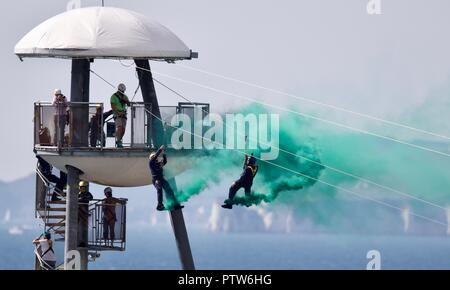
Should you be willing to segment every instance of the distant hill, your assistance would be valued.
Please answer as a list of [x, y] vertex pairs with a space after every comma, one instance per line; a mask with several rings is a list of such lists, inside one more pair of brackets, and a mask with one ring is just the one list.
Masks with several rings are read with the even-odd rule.
[[[200, 227], [216, 232], [279, 232], [283, 233], [298, 232], [368, 233], [399, 234], [405, 234], [404, 213], [378, 205], [366, 200], [345, 200], [332, 204], [328, 201], [315, 201], [314, 203], [293, 205], [278, 203], [270, 205], [246, 208], [242, 207], [237, 207], [232, 210], [224, 210], [219, 206], [226, 196], [226, 184], [216, 185], [188, 201], [183, 212], [188, 227]], [[35, 176], [31, 175], [9, 183], [0, 182], [0, 226], [9, 230], [10, 234], [20, 234], [24, 231], [38, 228], [38, 222], [34, 216], [34, 196]], [[156, 212], [156, 192], [152, 185], [138, 188], [113, 188], [114, 196], [128, 198], [127, 215], [127, 228], [135, 228], [161, 226], [168, 227], [170, 223], [166, 212]], [[408, 219], [408, 228], [407, 233], [422, 234], [436, 234], [441, 235], [446, 233], [446, 228], [423, 220], [411, 215]], [[444, 222], [446, 218], [445, 213], [422, 209], [420, 213]], [[103, 186], [92, 184], [90, 190], [97, 199], [103, 198]], [[398, 203], [396, 206], [407, 207], [408, 203]]]
[[35, 175], [31, 175], [9, 183], [0, 182], [0, 221], [3, 220], [8, 211], [10, 212], [10, 220], [18, 222], [28, 222], [33, 221], [34, 217], [35, 191]]

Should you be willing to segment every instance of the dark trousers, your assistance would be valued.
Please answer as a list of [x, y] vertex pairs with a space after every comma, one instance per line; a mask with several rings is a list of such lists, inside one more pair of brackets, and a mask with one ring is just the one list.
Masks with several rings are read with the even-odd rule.
[[54, 140], [54, 144], [58, 146], [64, 146], [65, 129], [67, 118], [67, 116], [65, 115], [55, 115], [54, 118], [55, 129]]
[[59, 193], [63, 193], [63, 190], [67, 183], [67, 176], [64, 172], [60, 172], [60, 176], [59, 178], [53, 174], [51, 173], [44, 173], [45, 178], [50, 182], [55, 183], [55, 187], [58, 192]]
[[60, 178], [59, 178], [55, 175], [51, 173], [47, 173], [43, 176], [48, 179], [48, 181], [56, 184], [60, 183]]
[[90, 147], [96, 147], [97, 145], [98, 139], [99, 141], [99, 136], [98, 132], [94, 131], [91, 131], [89, 138], [90, 138]]
[[115, 223], [114, 221], [110, 221], [104, 220], [103, 223], [103, 236], [104, 240], [115, 240]]
[[44, 260], [45, 264], [44, 262], [44, 266], [48, 269], [46, 270], [54, 270], [56, 266], [56, 261], [50, 261]]
[[176, 204], [178, 204], [177, 200], [176, 200], [174, 192], [171, 187], [168, 181], [166, 180], [162, 177], [153, 177], [153, 184], [157, 190], [157, 194], [158, 204], [163, 204], [163, 189], [166, 195], [166, 199], [173, 201]]
[[230, 188], [229, 191], [229, 200], [232, 200], [235, 196], [237, 193], [239, 189], [244, 188], [245, 192], [245, 195], [250, 195], [251, 193], [251, 184], [245, 184], [242, 182], [238, 181], [234, 182]]
[[59, 182], [56, 183], [56, 190], [57, 188], [60, 192], [61, 193], [63, 192], [64, 188], [67, 184], [67, 174], [61, 171], [60, 172]]
[[91, 147], [95, 147], [101, 143], [101, 144], [104, 148], [106, 144], [105, 135], [103, 131], [99, 130], [99, 132], [91, 131], [90, 136], [90, 145]]
[[87, 203], [83, 203], [79, 201], [78, 216], [78, 245], [84, 247], [86, 247], [88, 243], [89, 221], [89, 206]]

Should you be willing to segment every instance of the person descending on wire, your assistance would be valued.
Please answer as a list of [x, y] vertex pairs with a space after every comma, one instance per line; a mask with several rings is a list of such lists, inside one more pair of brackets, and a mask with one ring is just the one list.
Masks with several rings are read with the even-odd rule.
[[251, 188], [253, 184], [253, 180], [256, 175], [258, 171], [258, 167], [256, 164], [256, 159], [253, 154], [249, 157], [246, 153], [245, 156], [244, 163], [243, 167], [243, 171], [239, 179], [234, 182], [231, 186], [229, 190], [229, 198], [223, 202], [225, 203], [221, 207], [228, 209], [232, 209], [233, 205], [233, 200], [235, 196], [239, 189], [244, 188], [246, 197], [251, 195]]
[[153, 185], [154, 185], [157, 191], [157, 197], [158, 201], [157, 210], [162, 211], [166, 209], [163, 203], [163, 189], [166, 195], [166, 200], [170, 200], [174, 204], [173, 209], [176, 210], [181, 209], [185, 206], [180, 205], [176, 198], [174, 193], [168, 181], [164, 177], [163, 171], [163, 167], [167, 164], [167, 158], [165, 152], [165, 147], [163, 144], [157, 151], [150, 154], [149, 159], [149, 167], [151, 172]]

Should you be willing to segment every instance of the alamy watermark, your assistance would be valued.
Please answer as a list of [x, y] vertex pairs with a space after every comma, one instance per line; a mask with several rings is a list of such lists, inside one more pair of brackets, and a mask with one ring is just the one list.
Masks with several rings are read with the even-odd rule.
[[64, 269], [67, 270], [80, 270], [81, 268], [81, 255], [79, 251], [77, 250], [70, 250], [72, 251], [68, 251], [65, 257]]
[[81, 8], [81, 0], [71, 0], [67, 2], [66, 7], [66, 11], [68, 11]]
[[370, 15], [378, 15], [382, 14], [381, 5], [381, 0], [369, 0], [366, 7], [367, 13]]
[[367, 270], [381, 270], [381, 253], [377, 250], [371, 250], [367, 253], [366, 258], [370, 260], [369, 261], [366, 267]]
[[181, 113], [175, 115], [171, 118], [170, 123], [165, 125], [175, 129], [169, 136], [170, 143], [174, 149], [197, 149], [216, 150], [214, 149], [261, 150], [261, 160], [273, 160], [277, 159], [279, 152], [279, 114], [226, 114], [224, 119], [221, 115], [212, 113], [204, 116], [204, 111], [199, 107], [194, 107], [193, 120], [191, 115]]

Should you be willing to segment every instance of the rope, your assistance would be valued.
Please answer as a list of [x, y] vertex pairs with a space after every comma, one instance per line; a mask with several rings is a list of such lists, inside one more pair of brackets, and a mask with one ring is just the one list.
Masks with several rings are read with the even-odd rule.
[[[155, 78], [153, 78], [153, 80], [170, 91], [180, 97], [184, 100], [188, 102], [193, 105], [195, 104], [192, 101], [185, 97], [183, 95], [169, 87]], [[203, 112], [207, 113], [209, 112], [206, 112], [203, 108], [202, 110]]]
[[[359, 180], [373, 185], [378, 187], [395, 193], [400, 195], [429, 205], [445, 211], [447, 210], [447, 208], [427, 200], [417, 197], [413, 195], [382, 184], [376, 182], [371, 180], [342, 170], [319, 162], [309, 158], [291, 152], [278, 147], [272, 147], [279, 150], [287, 154], [294, 156], [325, 167], [331, 170]], [[188, 102], [194, 104], [191, 100], [184, 96], [180, 93], [171, 88], [155, 78], [152, 79], [159, 84], [172, 92]], [[151, 72], [151, 71], [141, 67], [135, 66], [137, 68], [142, 70]], [[202, 109], [203, 112], [208, 113], [204, 110]], [[264, 145], [271, 145], [269, 144], [263, 144]], [[225, 125], [229, 127], [226, 123]]]
[[[294, 157], [300, 158], [307, 161], [324, 167], [336, 172], [353, 178], [373, 185], [378, 187], [412, 199], [446, 211], [446, 208], [437, 204], [423, 199], [410, 194], [388, 186], [384, 185], [363, 177], [342, 170], [322, 163], [304, 156], [300, 155], [294, 153], [276, 146], [263, 142], [262, 141], [262, 145], [270, 145], [281, 152], [285, 153]], [[191, 100], [184, 96], [180, 93], [172, 89], [158, 80], [154, 78], [156, 82], [182, 98], [188, 102], [194, 104]], [[220, 123], [230, 128], [233, 128], [222, 121]], [[247, 139], [248, 141], [248, 137], [242, 134], [238, 134]], [[208, 113], [207, 111], [202, 108], [203, 113]], [[250, 138], [251, 141], [255, 139]]]
[[55, 193], [60, 197], [64, 198], [65, 200], [65, 196], [62, 193], [64, 192], [60, 192], [60, 190], [55, 187], [43, 174], [38, 167], [36, 167], [36, 171], [38, 175], [41, 179], [46, 187], [50, 190], [53, 189], [53, 192], [57, 192]]
[[425, 130], [408, 125], [384, 119], [364, 113], [358, 112], [341, 107], [333, 105], [303, 97], [298, 96], [291, 94], [278, 90], [266, 87], [252, 83], [240, 80], [204, 70], [199, 69], [177, 63], [178, 66], [189, 70], [198, 72], [212, 76], [235, 82], [256, 88], [269, 91], [274, 93], [279, 94], [311, 103], [351, 114], [377, 121], [391, 125], [411, 130], [417, 132], [445, 139], [450, 140], [450, 137]]
[[52, 267], [47, 263], [43, 259], [40, 255], [37, 250], [38, 248], [38, 246], [36, 246], [34, 252], [40, 264], [41, 268], [43, 268], [45, 270], [54, 270], [56, 269], [52, 269], [54, 268]]
[[[257, 159], [261, 161], [271, 165], [290, 172], [294, 174], [302, 176], [309, 179], [346, 192], [364, 199], [366, 199], [391, 208], [403, 211], [403, 209], [383, 201], [378, 200], [358, 193], [340, 186], [329, 183], [310, 176], [297, 171], [293, 170], [272, 162], [255, 157]], [[437, 220], [412, 212], [410, 212], [411, 215], [425, 220], [431, 222], [447, 227], [447, 224]], [[189, 133], [193, 136], [198, 137], [211, 142], [220, 145], [224, 145], [220, 143], [191, 132], [183, 129], [168, 125], [173, 128]], [[162, 122], [163, 120], [146, 109], [147, 113], [148, 113]], [[232, 149], [232, 150], [245, 155], [245, 152], [237, 149]]]
[[[450, 154], [411, 143], [390, 137], [381, 135], [365, 130], [342, 124], [337, 122], [300, 112], [289, 109], [275, 105], [262, 102], [252, 98], [228, 92], [218, 89], [214, 88], [191, 81], [175, 77], [165, 74], [157, 72], [153, 72], [153, 73], [175, 80], [189, 84], [223, 94], [242, 99], [273, 108], [290, 113], [291, 113], [333, 125], [375, 137], [387, 140], [412, 147], [418, 149], [438, 154], [443, 156], [450, 157]], [[137, 68], [145, 70], [145, 68]]]
[[[410, 198], [444, 210], [448, 210], [446, 208], [439, 205], [423, 199], [416, 197], [412, 195], [398, 190], [375, 182], [344, 171], [321, 163], [297, 154], [278, 148], [281, 151], [323, 166], [332, 170], [360, 180], [377, 186], [381, 188], [385, 189]], [[157, 83], [168, 89], [188, 102], [193, 104], [193, 102], [178, 92], [172, 89], [158, 80], [154, 78]], [[303, 174], [298, 172], [298, 174], [311, 179], [342, 190], [348, 192], [350, 191], [339, 186], [333, 185]], [[357, 194], [353, 193], [355, 195], [383, 204], [388, 205], [393, 208], [398, 209], [402, 211], [402, 209], [388, 204], [382, 201], [377, 200]], [[291, 170], [281, 166], [265, 160], [262, 161], [276, 166], [284, 169]], [[154, 115], [151, 111], [145, 110], [150, 114], [162, 122], [164, 120]], [[432, 220], [426, 217], [413, 213], [411, 213], [412, 215], [426, 219], [432, 221]], [[152, 71], [146, 69], [138, 66], [134, 66], [137, 68], [145, 71], [152, 72]], [[433, 221], [447, 226], [447, 225], [438, 221], [433, 220]], [[185, 131], [180, 128], [176, 128], [170, 125], [168, 126]], [[170, 76], [168, 76], [169, 78], [178, 79]], [[203, 139], [205, 139], [203, 136], [199, 136]], [[187, 133], [193, 134], [191, 131]], [[240, 151], [233, 149], [241, 153], [243, 153]], [[190, 82], [189, 80], [184, 82]], [[166, 75], [160, 74], [164, 76]], [[214, 142], [210, 140], [208, 141]]]
[[116, 88], [114, 84], [113, 86], [113, 84], [109, 82], [94, 71], [91, 69], [90, 70], [91, 74], [92, 73], [102, 80], [106, 83], [110, 85], [111, 87]]
[[136, 89], [132, 98], [130, 102], [133, 102], [134, 98], [135, 98], [140, 87], [140, 83], [139, 83]]

